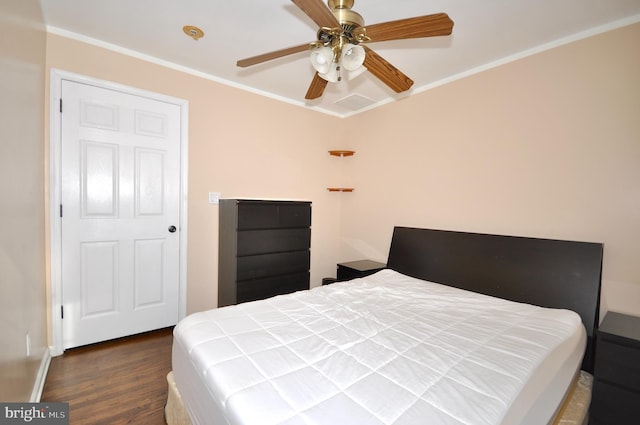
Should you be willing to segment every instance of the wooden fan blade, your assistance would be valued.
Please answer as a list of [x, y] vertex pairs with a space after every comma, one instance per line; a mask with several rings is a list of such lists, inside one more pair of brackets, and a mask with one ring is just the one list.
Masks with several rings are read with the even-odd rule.
[[328, 7], [323, 0], [290, 0], [320, 27], [339, 28], [340, 24], [339, 22]]
[[237, 67], [246, 67], [264, 62], [285, 56], [296, 53], [305, 51], [310, 49], [310, 43], [291, 47], [279, 50], [244, 59], [237, 61]]
[[371, 38], [371, 42], [438, 36], [451, 35], [454, 23], [446, 13], [435, 14], [392, 21], [366, 26], [366, 35]]
[[307, 92], [304, 99], [310, 100], [318, 98], [322, 96], [328, 81], [320, 77], [318, 73], [316, 72]]
[[371, 73], [396, 92], [399, 93], [407, 90], [415, 83], [408, 77], [368, 47], [363, 46], [366, 53], [364, 65]]

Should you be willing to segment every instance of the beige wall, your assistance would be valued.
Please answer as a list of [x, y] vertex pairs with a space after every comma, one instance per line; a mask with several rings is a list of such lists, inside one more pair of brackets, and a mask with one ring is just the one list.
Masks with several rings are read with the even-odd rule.
[[357, 141], [350, 171], [356, 190], [342, 207], [341, 258], [353, 259], [365, 256], [380, 259], [386, 258], [393, 225], [398, 225], [588, 241], [604, 242], [603, 308], [640, 315], [640, 164], [640, 23], [548, 51], [472, 76], [349, 119], [346, 123], [347, 133]]
[[[0, 2], [0, 194], [0, 215], [3, 227], [0, 244], [0, 401], [30, 401], [39, 368], [47, 347], [45, 309], [44, 180], [43, 140], [44, 68], [46, 36], [38, 0]], [[27, 355], [27, 333], [30, 339], [29, 355]]]
[[[217, 207], [207, 204], [207, 191], [219, 191], [224, 197], [283, 198], [305, 199], [313, 201], [312, 284], [317, 285], [322, 277], [335, 275], [335, 262], [361, 258], [385, 260], [394, 224], [605, 242], [604, 300], [608, 308], [640, 314], [640, 269], [635, 259], [634, 242], [640, 239], [640, 198], [637, 183], [640, 179], [639, 81], [640, 63], [634, 46], [639, 39], [640, 24], [559, 48], [493, 69], [344, 120], [316, 113], [55, 35], [48, 34], [47, 66], [182, 98], [189, 101], [189, 187], [188, 312], [215, 307], [217, 296]], [[355, 157], [339, 159], [327, 156], [327, 149], [356, 149]], [[352, 183], [357, 188], [352, 194], [328, 193], [325, 187]], [[316, 128], [329, 128], [335, 136], [328, 138]]]
[[340, 195], [327, 192], [332, 172], [340, 166], [326, 151], [333, 148], [344, 148], [340, 138], [328, 138], [316, 128], [335, 128], [340, 135], [341, 120], [233, 88], [224, 85], [55, 35], [48, 34], [47, 66], [185, 99], [189, 101], [188, 279], [187, 311], [191, 312], [217, 307], [217, 263], [218, 207], [208, 203], [208, 191], [221, 192], [223, 197], [304, 199], [312, 201], [312, 257], [311, 278], [313, 284], [320, 283], [322, 277], [335, 275], [335, 265], [338, 260], [338, 244]]

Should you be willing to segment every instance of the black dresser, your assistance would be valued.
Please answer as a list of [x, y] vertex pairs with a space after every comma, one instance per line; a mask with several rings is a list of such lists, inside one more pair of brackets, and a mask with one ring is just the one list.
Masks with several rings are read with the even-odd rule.
[[219, 205], [219, 256], [218, 307], [262, 299], [310, 288], [310, 274], [311, 202], [289, 201], [222, 199]]
[[612, 312], [608, 312], [599, 328], [596, 348], [593, 391], [589, 417], [589, 425], [628, 425], [640, 423], [640, 318]]

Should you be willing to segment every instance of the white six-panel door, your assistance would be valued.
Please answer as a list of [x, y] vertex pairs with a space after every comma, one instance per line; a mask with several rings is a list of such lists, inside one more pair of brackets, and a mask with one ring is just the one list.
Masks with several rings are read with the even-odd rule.
[[174, 325], [178, 321], [180, 228], [180, 109], [177, 105], [87, 84], [62, 80], [61, 186], [62, 214], [61, 222], [62, 328], [64, 349]]

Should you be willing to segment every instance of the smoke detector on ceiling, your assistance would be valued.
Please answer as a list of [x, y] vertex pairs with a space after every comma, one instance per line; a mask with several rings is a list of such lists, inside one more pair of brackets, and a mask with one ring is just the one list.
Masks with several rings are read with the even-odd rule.
[[192, 38], [196, 41], [203, 37], [204, 35], [204, 31], [197, 27], [188, 25], [183, 27], [183, 32], [188, 36]]

